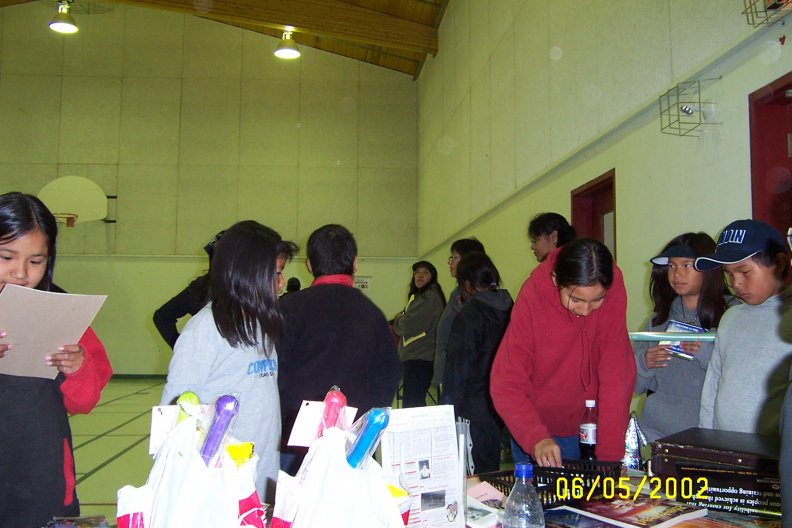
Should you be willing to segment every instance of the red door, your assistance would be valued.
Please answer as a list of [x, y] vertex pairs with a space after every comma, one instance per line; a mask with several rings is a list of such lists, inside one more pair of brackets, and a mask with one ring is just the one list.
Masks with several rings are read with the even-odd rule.
[[579, 238], [590, 237], [602, 241], [616, 257], [615, 210], [615, 168], [599, 177], [572, 191], [571, 196], [572, 204], [572, 224], [575, 228]]
[[[750, 138], [751, 150], [752, 214], [754, 219], [762, 220], [774, 226], [784, 235], [792, 224], [792, 72], [749, 95]], [[787, 279], [786, 284], [792, 284], [792, 273]]]
[[792, 72], [749, 95], [750, 115], [752, 189], [752, 218], [768, 222], [784, 234], [792, 224], [792, 112]]

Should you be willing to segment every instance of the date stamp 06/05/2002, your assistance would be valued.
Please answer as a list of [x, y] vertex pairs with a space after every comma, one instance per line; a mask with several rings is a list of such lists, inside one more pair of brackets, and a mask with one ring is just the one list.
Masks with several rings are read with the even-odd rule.
[[582, 477], [561, 477], [556, 480], [556, 495], [560, 500], [581, 499], [591, 500], [595, 496], [601, 496], [607, 499], [619, 498], [636, 500], [644, 486], [648, 483], [649, 487], [649, 498], [654, 499], [666, 498], [672, 500], [679, 499], [707, 499], [708, 479], [703, 477], [694, 479], [689, 477], [679, 479], [652, 477], [644, 476], [637, 486], [630, 486], [631, 479], [627, 477], [614, 478], [597, 476], [588, 486]]

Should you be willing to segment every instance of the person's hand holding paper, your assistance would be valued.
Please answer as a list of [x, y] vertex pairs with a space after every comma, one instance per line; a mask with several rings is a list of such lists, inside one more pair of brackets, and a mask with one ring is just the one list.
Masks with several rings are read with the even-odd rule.
[[[10, 344], [6, 344], [0, 343], [0, 358], [4, 357], [6, 353], [6, 352], [11, 346]], [[6, 333], [4, 332], [0, 332], [0, 339], [6, 337]]]
[[56, 366], [61, 373], [68, 374], [72, 374], [78, 370], [82, 366], [85, 356], [84, 349], [78, 344], [58, 347], [59, 352], [46, 357], [45, 359], [47, 366]]
[[[0, 293], [0, 352], [0, 373], [19, 376], [54, 378], [58, 373], [73, 374], [82, 366], [85, 356], [82, 346], [68, 343], [77, 343], [86, 330], [107, 296], [77, 295], [47, 292], [10, 284], [6, 284]], [[49, 314], [45, 318], [40, 314]]]

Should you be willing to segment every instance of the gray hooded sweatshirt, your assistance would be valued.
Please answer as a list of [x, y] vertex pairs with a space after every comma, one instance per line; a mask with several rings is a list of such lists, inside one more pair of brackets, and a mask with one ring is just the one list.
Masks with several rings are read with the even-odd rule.
[[279, 467], [279, 449], [281, 430], [280, 408], [277, 379], [278, 369], [277, 353], [269, 339], [258, 339], [265, 344], [258, 347], [239, 346], [233, 347], [219, 334], [209, 304], [188, 321], [176, 343], [161, 401], [161, 405], [167, 405], [184, 392], [191, 391], [197, 395], [201, 403], [211, 403], [218, 397], [229, 394], [237, 394], [239, 398], [239, 411], [233, 424], [232, 436], [241, 442], [254, 442], [254, 451], [259, 457], [257, 468], [256, 488], [261, 500], [272, 505]]
[[792, 366], [792, 288], [788, 287], [759, 305], [743, 304], [729, 309], [721, 320], [701, 395], [701, 407], [699, 417], [700, 427], [741, 432], [778, 435], [780, 413], [785, 393], [789, 385], [789, 373]]
[[[651, 391], [644, 402], [641, 412], [639, 423], [642, 430], [650, 441], [693, 427], [698, 427], [701, 391], [714, 344], [703, 342], [691, 361], [673, 355], [665, 367], [648, 369], [645, 362], [645, 352], [658, 342], [634, 342], [633, 347], [637, 369], [635, 393], [642, 394]], [[683, 307], [682, 298], [678, 297], [672, 301], [668, 319], [697, 326], [701, 326], [697, 310], [690, 311]], [[667, 320], [656, 326], [652, 325], [653, 314], [642, 330], [648, 332], [664, 332], [669, 322]], [[739, 304], [737, 297], [729, 296], [726, 300], [730, 307]]]

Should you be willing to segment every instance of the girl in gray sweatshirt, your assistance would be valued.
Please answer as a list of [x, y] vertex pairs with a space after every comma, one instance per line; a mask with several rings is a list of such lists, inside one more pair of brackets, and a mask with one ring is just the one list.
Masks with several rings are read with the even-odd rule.
[[[665, 332], [671, 320], [700, 327], [704, 331], [711, 331], [717, 327], [726, 309], [740, 302], [729, 293], [720, 269], [704, 272], [697, 271], [694, 266], [695, 258], [714, 252], [716, 244], [707, 233], [686, 233], [671, 240], [659, 255], [651, 259], [653, 266], [650, 284], [650, 291], [655, 311], [643, 331]], [[690, 358], [673, 355], [669, 345], [660, 345], [656, 342], [636, 342], [633, 346], [637, 369], [635, 393], [640, 394], [647, 393], [639, 422], [647, 438], [651, 441], [698, 425], [701, 392], [713, 347], [713, 343], [684, 342], [680, 345]]]
[[281, 274], [286, 262], [296, 251], [296, 245], [282, 240], [278, 233], [254, 221], [242, 221], [227, 230], [217, 246], [210, 272], [210, 302], [188, 322], [176, 343], [161, 401], [162, 405], [169, 405], [185, 391], [195, 392], [202, 403], [210, 403], [222, 395], [233, 394], [239, 398], [239, 410], [230, 435], [241, 442], [254, 442], [254, 451], [258, 456], [256, 488], [262, 502], [273, 504], [278, 471], [281, 425], [277, 378], [278, 360], [274, 345], [280, 326], [277, 298], [285, 283]]

